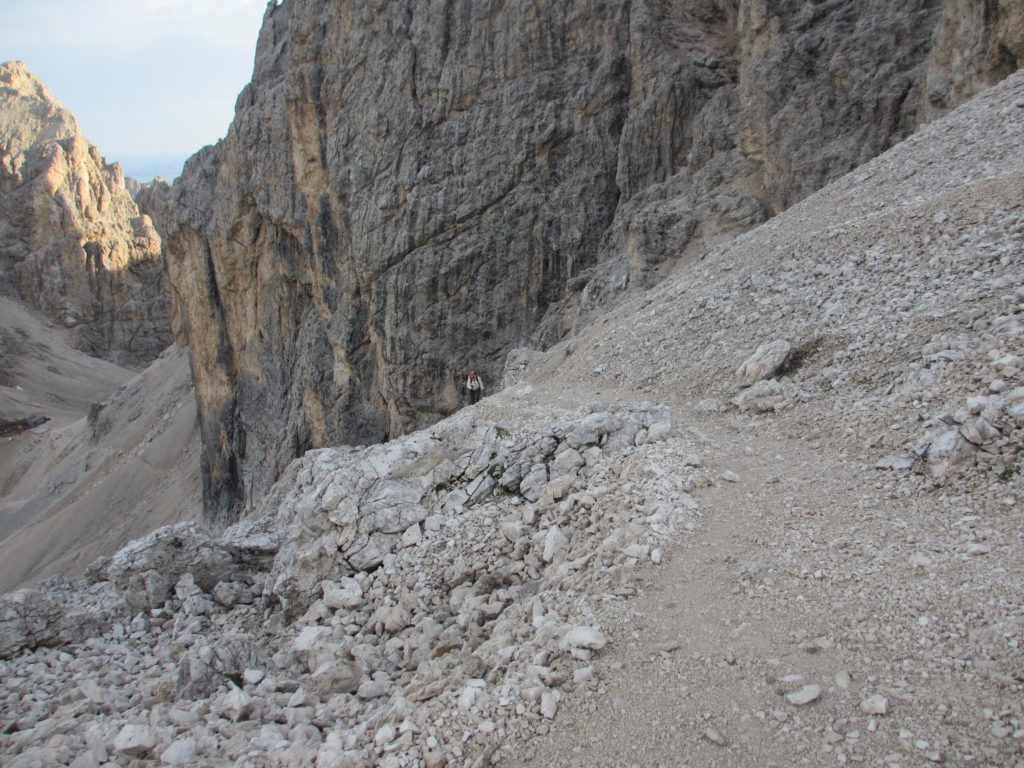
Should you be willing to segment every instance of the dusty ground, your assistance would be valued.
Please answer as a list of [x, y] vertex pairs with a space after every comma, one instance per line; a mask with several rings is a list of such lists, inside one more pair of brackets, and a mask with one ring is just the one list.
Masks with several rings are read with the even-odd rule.
[[95, 557], [110, 554], [161, 525], [195, 517], [200, 509], [197, 437], [186, 351], [173, 347], [140, 375], [73, 350], [63, 329], [35, 315], [10, 298], [0, 299], [5, 379], [0, 384], [0, 417], [14, 419], [41, 414], [51, 421], [29, 432], [0, 440], [0, 591], [7, 591], [55, 574], [78, 577]]
[[[1024, 160], [1019, 139], [1024, 109], [1024, 83], [1018, 73], [1005, 90], [953, 115], [758, 229], [688, 265], [644, 298], [615, 310], [577, 339], [535, 360], [519, 393], [519, 405], [650, 400], [672, 405], [680, 433], [698, 439], [713, 485], [692, 491], [701, 503], [701, 523], [667, 549], [664, 564], [646, 566], [640, 598], [606, 604], [612, 642], [598, 659], [598, 680], [564, 699], [556, 719], [535, 725], [534, 737], [512, 749], [515, 766], [626, 766], [957, 765], [1024, 766], [1024, 514], [1020, 422], [1001, 421], [997, 443], [968, 450], [948, 472], [928, 442], [990, 404], [1019, 398], [1024, 265]], [[736, 368], [761, 342], [791, 340], [801, 358], [759, 403], [737, 405]], [[518, 402], [507, 393], [483, 401], [497, 417], [512, 418]], [[875, 468], [895, 456], [906, 462], [900, 470]], [[989, 123], [985, 110], [996, 110], [1002, 119]]]
[[[539, 735], [514, 750], [516, 766], [766, 766], [867, 764], [876, 765], [1015, 765], [1024, 758], [1024, 716], [1020, 703], [1022, 567], [1019, 506], [1008, 502], [986, 514], [981, 528], [993, 549], [981, 555], [967, 554], [982, 532], [961, 503], [938, 492], [907, 497], [883, 474], [848, 456], [829, 430], [816, 431], [793, 413], [788, 421], [676, 411], [683, 430], [698, 439], [706, 468], [719, 480], [695, 494], [701, 503], [701, 524], [667, 551], [665, 563], [645, 569], [640, 597], [608, 606], [607, 624], [613, 641], [597, 662], [598, 683], [566, 697], [555, 720], [538, 728]], [[797, 706], [785, 698], [813, 684], [821, 689], [815, 702]], [[864, 711], [873, 695], [884, 696], [886, 713]], [[1008, 621], [998, 605], [1014, 605]]]

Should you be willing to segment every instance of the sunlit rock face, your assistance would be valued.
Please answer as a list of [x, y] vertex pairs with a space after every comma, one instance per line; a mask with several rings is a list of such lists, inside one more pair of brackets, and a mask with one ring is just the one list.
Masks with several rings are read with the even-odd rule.
[[155, 358], [171, 341], [170, 304], [162, 262], [161, 241], [148, 216], [141, 215], [126, 188], [121, 166], [107, 163], [96, 148], [83, 137], [75, 118], [20, 61], [0, 65], [0, 288], [74, 330], [77, 346], [90, 353], [127, 366], [138, 366]]
[[315, 446], [377, 442], [435, 421], [464, 404], [465, 373], [476, 368], [493, 387], [510, 348], [550, 346], [627, 291], [653, 284], [678, 258], [699, 255], [703, 244], [748, 229], [907, 136], [938, 104], [962, 98], [996, 70], [943, 64], [950, 37], [999, 34], [989, 18], [963, 21], [937, 0], [800, 3], [766, 0], [504, 2], [285, 0], [267, 7], [252, 82], [237, 99], [236, 116], [224, 140], [192, 157], [176, 184], [154, 202], [177, 304], [178, 332], [191, 343], [204, 446], [205, 501], [208, 518], [225, 523], [251, 510], [290, 459]]

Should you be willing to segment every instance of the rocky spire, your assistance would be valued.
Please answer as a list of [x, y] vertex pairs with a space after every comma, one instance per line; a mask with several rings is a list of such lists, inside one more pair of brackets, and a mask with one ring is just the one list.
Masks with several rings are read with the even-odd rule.
[[131, 367], [150, 361], [170, 343], [170, 305], [165, 283], [160, 239], [148, 216], [141, 215], [126, 188], [121, 166], [108, 163], [83, 136], [75, 118], [20, 61], [0, 64], [0, 222], [0, 288], [75, 331], [77, 346], [91, 353]]

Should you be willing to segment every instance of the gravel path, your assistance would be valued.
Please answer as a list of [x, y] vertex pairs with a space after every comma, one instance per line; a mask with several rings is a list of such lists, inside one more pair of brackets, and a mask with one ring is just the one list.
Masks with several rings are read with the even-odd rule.
[[[550, 733], [526, 746], [514, 766], [777, 766], [857, 763], [895, 765], [955, 764], [1016, 765], [1024, 742], [1019, 692], [1021, 558], [1013, 534], [1020, 517], [1009, 505], [1001, 519], [987, 518], [994, 536], [1016, 551], [1014, 559], [968, 554], [973, 539], [958, 507], [936, 498], [909, 499], [887, 492], [877, 478], [821, 443], [791, 439], [771, 424], [752, 425], [728, 416], [700, 422], [705, 461], [719, 482], [697, 494], [704, 512], [701, 525], [674, 548], [662, 566], [647, 568], [643, 596], [619, 608], [609, 648], [597, 665], [597, 681], [586, 694], [568, 697]], [[996, 606], [1013, 604], [1017, 611], [1009, 616]]]
[[[1024, 765], [1024, 528], [1020, 410], [1024, 298], [1024, 75], [1019, 75], [760, 228], [686, 266], [648, 295], [619, 309], [530, 368], [530, 400], [553, 403], [647, 399], [672, 405], [678, 431], [699, 441], [709, 486], [692, 490], [701, 507], [700, 525], [667, 548], [663, 565], [646, 567], [641, 597], [609, 606], [610, 644], [596, 662], [597, 677], [583, 694], [567, 697], [550, 731], [516, 749], [518, 766]], [[789, 345], [788, 367], [745, 390], [733, 372], [761, 344]]]

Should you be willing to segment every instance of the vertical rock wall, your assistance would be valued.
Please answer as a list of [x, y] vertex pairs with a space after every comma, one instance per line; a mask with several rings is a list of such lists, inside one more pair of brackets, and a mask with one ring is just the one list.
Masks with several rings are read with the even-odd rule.
[[153, 360], [171, 341], [170, 307], [161, 255], [161, 241], [148, 216], [141, 215], [127, 190], [121, 166], [106, 163], [97, 149], [83, 137], [75, 119], [19, 61], [0, 65], [0, 290], [14, 296], [74, 330], [77, 345], [88, 353], [133, 367]]
[[908, 135], [938, 90], [960, 99], [960, 77], [937, 86], [927, 73], [943, 67], [933, 56], [947, 10], [940, 0], [785, 2], [781, 0], [400, 0], [288, 0], [268, 6], [251, 83], [238, 98], [235, 119], [224, 141], [195, 155], [159, 207], [181, 335], [191, 342], [203, 437], [207, 516], [224, 523], [249, 510], [289, 460], [312, 446], [376, 441], [425, 425], [461, 406], [464, 373], [474, 367], [493, 385], [509, 348], [555, 341], [625, 288], [650, 283], [673, 261], [701, 241], [750, 227]]

